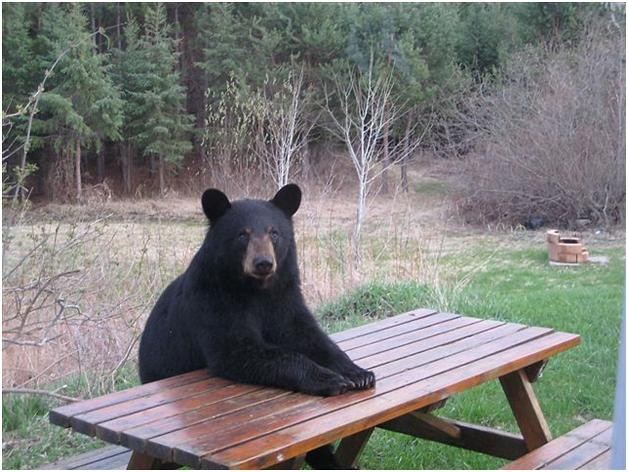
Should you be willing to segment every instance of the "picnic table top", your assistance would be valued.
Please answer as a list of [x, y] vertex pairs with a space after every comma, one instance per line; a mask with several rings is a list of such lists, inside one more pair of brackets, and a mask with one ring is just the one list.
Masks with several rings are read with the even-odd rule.
[[264, 468], [294, 457], [314, 448], [364, 430], [444, 399], [453, 394], [538, 363], [579, 343], [579, 336], [550, 329], [492, 320], [485, 320], [427, 309], [417, 310], [334, 334], [332, 338], [359, 365], [374, 372], [378, 381], [374, 389], [354, 391], [336, 397], [319, 397], [262, 386], [239, 384], [208, 375], [204, 369], [57, 408], [49, 412], [51, 422], [160, 459], [194, 467], [221, 468]]

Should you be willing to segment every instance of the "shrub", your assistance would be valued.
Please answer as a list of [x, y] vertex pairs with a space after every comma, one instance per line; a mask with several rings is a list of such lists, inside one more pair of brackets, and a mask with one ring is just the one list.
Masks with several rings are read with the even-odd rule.
[[463, 167], [462, 185], [464, 196], [461, 209], [476, 221], [500, 221], [518, 224], [537, 216], [549, 223], [571, 227], [578, 218], [590, 219], [595, 224], [609, 225], [625, 221], [625, 34], [623, 29], [591, 24], [577, 46], [545, 54], [530, 50], [516, 56], [504, 70], [499, 86], [491, 93], [482, 97], [480, 109], [474, 123], [484, 131], [484, 139], [477, 157], [469, 160]]

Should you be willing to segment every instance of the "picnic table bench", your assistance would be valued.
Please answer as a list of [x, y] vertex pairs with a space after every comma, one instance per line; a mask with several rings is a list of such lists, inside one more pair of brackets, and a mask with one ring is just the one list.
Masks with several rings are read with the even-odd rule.
[[[377, 379], [376, 388], [330, 397], [319, 397], [262, 386], [240, 384], [209, 375], [204, 369], [53, 409], [49, 417], [51, 422], [132, 450], [128, 468], [158, 468], [173, 464], [201, 468], [295, 468], [300, 466], [306, 452], [340, 439], [335, 455], [345, 467], [353, 467], [375, 426], [513, 460], [550, 442], [552, 437], [532, 387], [546, 361], [552, 356], [580, 344], [579, 336], [550, 329], [492, 320], [485, 320], [427, 309], [417, 310], [334, 334], [332, 338], [357, 364], [374, 372]], [[436, 416], [432, 413], [450, 396], [498, 378], [522, 434], [514, 434]], [[123, 457], [124, 449], [118, 449], [117, 455]]]

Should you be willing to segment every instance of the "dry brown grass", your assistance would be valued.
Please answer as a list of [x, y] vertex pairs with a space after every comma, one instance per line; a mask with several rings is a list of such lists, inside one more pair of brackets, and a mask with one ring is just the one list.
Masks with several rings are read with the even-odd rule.
[[[3, 272], [3, 387], [43, 388], [56, 381], [60, 385], [69, 376], [81, 376], [85, 396], [110, 389], [117, 370], [128, 361], [134, 362], [138, 336], [156, 298], [170, 281], [183, 271], [202, 242], [206, 226], [198, 203], [195, 199], [169, 198], [161, 200], [131, 201], [107, 201], [91, 206], [49, 205], [26, 213], [26, 219], [4, 230], [6, 235]], [[363, 256], [359, 263], [350, 257], [350, 239], [355, 209], [351, 193], [341, 182], [320, 186], [306, 186], [304, 204], [294, 219], [304, 292], [310, 306], [315, 307], [361, 284], [374, 280], [416, 280], [439, 284], [438, 257], [443, 247], [440, 221], [443, 213], [443, 195], [420, 200], [400, 194], [377, 197], [370, 209], [363, 244]]]

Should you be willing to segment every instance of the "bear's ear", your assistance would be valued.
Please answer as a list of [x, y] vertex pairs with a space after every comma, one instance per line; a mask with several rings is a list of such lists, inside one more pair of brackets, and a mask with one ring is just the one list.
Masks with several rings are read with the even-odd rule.
[[300, 205], [302, 193], [299, 187], [295, 184], [287, 184], [279, 190], [270, 202], [272, 203], [280, 209], [290, 218], [298, 209]]
[[222, 216], [231, 206], [231, 204], [225, 194], [219, 190], [215, 189], [207, 189], [202, 196], [202, 204], [203, 210], [210, 222], [212, 224]]

